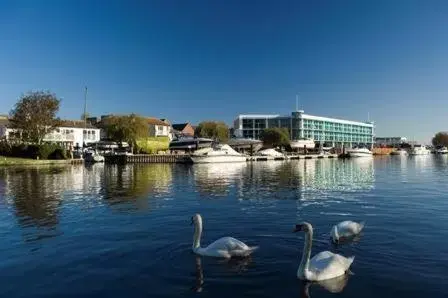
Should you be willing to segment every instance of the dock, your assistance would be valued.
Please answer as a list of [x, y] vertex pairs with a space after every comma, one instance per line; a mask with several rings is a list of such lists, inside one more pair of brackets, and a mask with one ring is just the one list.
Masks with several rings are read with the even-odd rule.
[[311, 159], [315, 159], [334, 158], [338, 158], [338, 154], [328, 154], [324, 155], [320, 154], [309, 154], [307, 155], [300, 155], [280, 156], [276, 157], [270, 156], [251, 156], [246, 159], [249, 161], [261, 161], [280, 160], [292, 160]]
[[191, 162], [188, 156], [184, 154], [180, 155], [168, 154], [160, 154], [156, 155], [146, 154], [137, 154], [133, 155], [104, 155], [105, 163], [117, 164], [134, 163], [186, 163]]
[[[184, 154], [180, 155], [168, 154], [153, 155], [145, 154], [138, 154], [134, 155], [113, 155], [105, 156], [105, 163], [114, 164], [139, 163], [190, 163], [192, 162], [188, 155]], [[248, 162], [264, 161], [279, 160], [290, 160], [313, 159], [338, 158], [338, 154], [328, 154], [324, 155], [314, 154], [307, 155], [291, 155], [274, 157], [270, 156], [248, 156], [247, 159]]]

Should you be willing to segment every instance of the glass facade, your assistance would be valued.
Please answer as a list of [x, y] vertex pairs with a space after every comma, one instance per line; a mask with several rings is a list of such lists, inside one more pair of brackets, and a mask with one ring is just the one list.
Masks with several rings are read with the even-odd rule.
[[246, 138], [259, 139], [261, 132], [266, 128], [279, 127], [288, 129], [292, 140], [296, 140], [305, 138], [310, 139], [323, 144], [343, 144], [352, 145], [361, 144], [372, 145], [374, 138], [374, 127], [373, 123], [358, 122], [307, 115], [302, 112], [293, 112], [291, 117], [283, 117], [272, 115], [261, 116], [241, 115], [234, 123], [234, 129], [242, 137]]

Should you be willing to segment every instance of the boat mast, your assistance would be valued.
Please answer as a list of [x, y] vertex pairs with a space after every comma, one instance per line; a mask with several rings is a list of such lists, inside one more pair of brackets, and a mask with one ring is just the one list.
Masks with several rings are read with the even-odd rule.
[[84, 148], [85, 140], [86, 129], [87, 115], [86, 113], [87, 109], [87, 88], [85, 85], [84, 100], [84, 108], [83, 117], [84, 122], [83, 139], [83, 146]]
[[84, 128], [86, 128], [87, 114], [86, 115], [87, 107], [87, 87], [85, 87], [84, 100], [84, 111], [83, 116], [84, 124]]

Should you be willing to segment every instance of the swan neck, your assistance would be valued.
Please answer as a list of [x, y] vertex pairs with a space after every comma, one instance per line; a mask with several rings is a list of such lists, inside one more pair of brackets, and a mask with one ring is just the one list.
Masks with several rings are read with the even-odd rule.
[[310, 259], [312, 244], [313, 232], [311, 228], [310, 230], [305, 233], [305, 240], [304, 247], [302, 255], [302, 259], [299, 268], [299, 275], [305, 278], [305, 274], [307, 270], [308, 272]]
[[202, 223], [201, 221], [197, 221], [195, 224], [195, 228], [193, 240], [193, 250], [198, 250], [196, 249], [200, 248], [200, 243], [202, 232]]

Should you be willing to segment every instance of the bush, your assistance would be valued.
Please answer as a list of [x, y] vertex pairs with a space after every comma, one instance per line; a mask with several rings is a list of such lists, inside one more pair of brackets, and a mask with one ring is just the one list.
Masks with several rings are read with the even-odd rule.
[[151, 154], [155, 154], [159, 151], [164, 151], [169, 149], [169, 138], [167, 137], [150, 137], [146, 138], [137, 140], [137, 150], [143, 153]]
[[48, 159], [53, 159], [58, 160], [67, 159], [67, 150], [65, 150], [61, 148], [56, 148], [48, 157]]
[[68, 155], [66, 150], [58, 145], [54, 144], [44, 144], [38, 145], [34, 144], [28, 145], [26, 144], [12, 145], [6, 142], [0, 142], [0, 155], [13, 157], [26, 158], [37, 159], [35, 158], [44, 159], [66, 159]]
[[7, 156], [11, 156], [12, 152], [12, 147], [6, 140], [2, 140], [0, 143], [0, 155]]
[[49, 159], [49, 156], [55, 151], [56, 147], [55, 145], [51, 144], [43, 144], [39, 146], [38, 155], [39, 159]]

